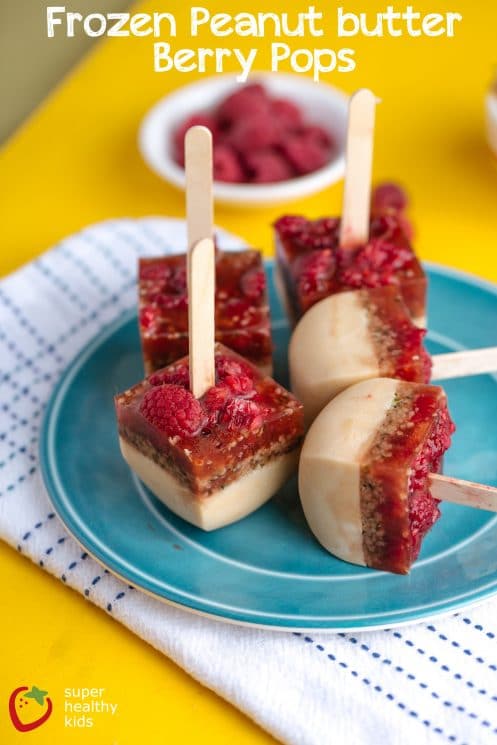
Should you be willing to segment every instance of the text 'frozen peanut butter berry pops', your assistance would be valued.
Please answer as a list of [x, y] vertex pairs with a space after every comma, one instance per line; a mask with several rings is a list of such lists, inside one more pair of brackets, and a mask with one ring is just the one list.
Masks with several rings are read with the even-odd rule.
[[443, 456], [450, 444], [454, 427], [449, 414], [444, 390], [437, 386], [410, 383], [386, 378], [378, 378], [361, 382], [340, 393], [320, 414], [311, 426], [303, 446], [299, 469], [299, 491], [305, 516], [316, 538], [330, 553], [348, 562], [397, 573], [407, 573], [418, 555], [423, 538], [440, 516], [438, 502], [442, 500], [497, 512], [497, 489], [440, 475]]
[[426, 383], [431, 379], [446, 379], [486, 373], [497, 370], [497, 347], [437, 355], [431, 359], [423, 344], [425, 331], [414, 325], [397, 286], [387, 286], [374, 289], [350, 291], [333, 295], [314, 305], [300, 320], [292, 334], [289, 347], [289, 361], [291, 388], [304, 406], [306, 421], [309, 425], [329, 401], [347, 387], [363, 380], [376, 377], [390, 377], [412, 382]]
[[275, 223], [278, 284], [292, 322], [296, 323], [307, 310], [322, 299], [336, 293], [354, 289], [372, 288], [390, 285], [397, 286], [415, 323], [423, 328], [426, 324], [426, 277], [405, 233], [406, 222], [402, 214], [393, 211], [375, 210], [370, 214], [370, 191], [374, 125], [375, 99], [371, 91], [363, 89], [354, 94], [350, 99], [347, 144], [347, 158], [342, 219], [336, 218], [307, 219], [301, 216], [288, 215], [281, 218]]
[[115, 398], [121, 450], [124, 458], [144, 483], [174, 512], [186, 520], [207, 531], [218, 528], [245, 517], [269, 499], [296, 470], [303, 430], [302, 405], [275, 381], [262, 375], [256, 367], [224, 346], [215, 343], [214, 309], [215, 263], [211, 216], [207, 202], [211, 200], [211, 135], [204, 127], [195, 127], [188, 131], [186, 142], [187, 206], [189, 246], [188, 259], [188, 285], [189, 355], [154, 374]]

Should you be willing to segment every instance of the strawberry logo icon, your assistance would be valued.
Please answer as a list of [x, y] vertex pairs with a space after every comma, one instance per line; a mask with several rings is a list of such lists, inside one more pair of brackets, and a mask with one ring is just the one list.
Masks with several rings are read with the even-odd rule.
[[9, 711], [12, 722], [15, 728], [21, 732], [28, 732], [40, 726], [47, 721], [52, 712], [52, 700], [47, 696], [48, 692], [35, 686], [30, 689], [26, 686], [20, 686], [11, 693], [9, 701]]

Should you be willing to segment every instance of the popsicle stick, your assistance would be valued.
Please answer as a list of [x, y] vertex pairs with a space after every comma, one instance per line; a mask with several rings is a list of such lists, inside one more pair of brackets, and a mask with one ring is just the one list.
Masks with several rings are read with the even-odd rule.
[[214, 246], [212, 238], [205, 238], [195, 244], [189, 251], [188, 275], [189, 309], [189, 355], [190, 389], [195, 397], [199, 398], [210, 388], [215, 385], [215, 308], [214, 304], [215, 292], [215, 257]]
[[432, 357], [433, 366], [432, 371], [432, 380], [450, 379], [473, 375], [497, 372], [497, 347], [486, 348], [473, 350], [465, 350], [457, 352], [438, 355]]
[[430, 491], [434, 497], [443, 501], [454, 503], [480, 509], [497, 512], [497, 488], [468, 481], [458, 479], [438, 474], [430, 474]]
[[346, 168], [342, 216], [340, 235], [340, 247], [345, 248], [352, 248], [367, 241], [369, 236], [370, 202], [376, 98], [370, 89], [360, 89], [350, 97], [346, 153]]
[[193, 126], [187, 132], [185, 138], [186, 204], [186, 211], [188, 242], [189, 250], [202, 239], [213, 237], [212, 157], [212, 134], [208, 128], [201, 126]]
[[189, 354], [190, 388], [195, 397], [199, 398], [211, 387], [215, 385], [215, 255], [213, 239], [212, 157], [212, 135], [208, 128], [196, 125], [187, 131], [185, 138], [186, 206], [188, 242], [187, 269], [189, 308]]

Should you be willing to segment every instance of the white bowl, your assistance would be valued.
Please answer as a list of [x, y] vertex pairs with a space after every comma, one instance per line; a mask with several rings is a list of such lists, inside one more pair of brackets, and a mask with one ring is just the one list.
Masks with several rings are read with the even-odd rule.
[[[345, 150], [347, 119], [347, 95], [328, 85], [314, 82], [307, 78], [290, 74], [258, 73], [251, 82], [261, 82], [272, 96], [287, 97], [301, 107], [307, 122], [320, 125], [332, 135], [336, 145], [332, 159], [326, 166], [307, 175], [271, 184], [244, 184], [214, 181], [214, 198], [219, 202], [240, 206], [266, 205], [294, 200], [319, 191], [343, 178], [345, 167]], [[211, 109], [239, 85], [234, 74], [206, 78], [181, 88], [160, 100], [146, 115], [140, 127], [138, 142], [142, 156], [151, 169], [168, 182], [181, 189], [185, 188], [185, 170], [175, 162], [173, 156], [173, 133], [184, 120], [195, 113]]]
[[486, 111], [487, 135], [489, 144], [495, 155], [497, 156], [497, 92], [490, 92], [486, 97]]

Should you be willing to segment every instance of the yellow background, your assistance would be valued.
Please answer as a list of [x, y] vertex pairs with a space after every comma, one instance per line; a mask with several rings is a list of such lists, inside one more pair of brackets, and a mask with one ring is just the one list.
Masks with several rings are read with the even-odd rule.
[[[497, 4], [480, 1], [414, 2], [415, 8], [426, 12], [445, 10], [459, 11], [465, 16], [454, 39], [364, 38], [338, 40], [332, 35], [314, 40], [315, 46], [354, 46], [358, 68], [353, 74], [328, 74], [324, 79], [349, 91], [361, 86], [370, 86], [383, 101], [377, 112], [375, 179], [392, 178], [405, 182], [413, 201], [411, 213], [417, 229], [416, 248], [423, 258], [446, 263], [497, 281], [497, 166], [484, 143], [483, 98], [497, 62]], [[71, 232], [104, 218], [153, 214], [183, 215], [183, 197], [147, 170], [136, 149], [136, 131], [140, 119], [154, 101], [175, 87], [195, 79], [196, 74], [153, 73], [152, 39], [114, 39], [101, 43], [8, 144], [0, 155], [2, 194], [0, 210], [1, 272], [11, 271]], [[101, 612], [6, 547], [0, 545], [0, 627], [2, 631], [0, 690], [0, 742], [9, 744], [24, 741], [5, 721], [8, 691], [24, 682], [48, 689], [56, 702], [64, 687], [90, 685], [106, 688], [106, 698], [119, 704], [119, 717], [101, 720], [95, 730], [63, 731], [56, 714], [40, 729], [29, 736], [33, 742], [52, 744], [79, 742], [134, 744], [141, 738], [150, 743], [271, 743], [270, 737]], [[216, 221], [267, 252], [271, 252], [270, 222], [285, 209], [315, 216], [340, 210], [340, 184], [319, 194], [285, 207], [247, 211], [217, 208]], [[179, 35], [172, 41], [174, 48], [193, 46], [187, 34], [188, 5], [172, 1], [166, 9], [177, 14]], [[258, 45], [260, 69], [268, 67], [267, 40], [228, 42], [243, 49]], [[289, 2], [252, 0], [249, 10], [285, 11]], [[387, 2], [341, 3], [348, 10], [383, 11]], [[245, 10], [245, 3], [210, 1], [211, 11]], [[315, 6], [334, 23], [334, 4], [317, 0]], [[145, 2], [139, 7], [145, 11], [164, 10], [163, 3]], [[222, 39], [203, 37], [200, 41], [204, 46], [227, 45]], [[309, 39], [293, 43], [294, 47], [311, 44]]]

